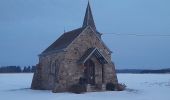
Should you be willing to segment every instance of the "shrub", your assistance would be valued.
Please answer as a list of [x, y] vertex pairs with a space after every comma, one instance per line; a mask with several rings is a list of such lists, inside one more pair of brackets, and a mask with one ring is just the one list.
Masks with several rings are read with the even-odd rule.
[[117, 90], [118, 91], [122, 91], [126, 89], [126, 85], [121, 83], [120, 83], [116, 86]]
[[110, 91], [114, 91], [115, 89], [115, 84], [111, 83], [107, 83], [106, 86], [106, 90]]
[[84, 92], [86, 92], [86, 85], [76, 84], [75, 84], [71, 86], [69, 90], [71, 91], [69, 92], [80, 94]]

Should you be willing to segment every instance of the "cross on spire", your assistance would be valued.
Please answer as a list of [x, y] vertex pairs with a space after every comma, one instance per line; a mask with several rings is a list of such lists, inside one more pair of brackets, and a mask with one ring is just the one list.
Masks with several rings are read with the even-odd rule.
[[86, 9], [86, 13], [84, 19], [83, 26], [82, 27], [92, 26], [90, 27], [93, 28], [95, 31], [96, 29], [95, 22], [94, 21], [91, 9], [89, 1], [88, 0], [88, 4]]

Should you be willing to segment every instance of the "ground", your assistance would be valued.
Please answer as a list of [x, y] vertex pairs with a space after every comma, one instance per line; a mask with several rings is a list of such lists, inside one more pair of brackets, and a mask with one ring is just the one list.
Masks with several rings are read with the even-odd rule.
[[124, 83], [127, 85], [127, 90], [120, 92], [115, 91], [111, 92], [97, 92], [81, 94], [65, 93], [51, 93], [51, 91], [47, 91], [33, 90], [29, 89], [31, 84], [33, 74], [0, 74], [0, 99], [3, 100], [69, 100], [118, 100], [169, 100], [170, 98], [170, 94], [169, 96], [170, 90], [170, 74], [118, 74], [118, 76], [119, 82]]

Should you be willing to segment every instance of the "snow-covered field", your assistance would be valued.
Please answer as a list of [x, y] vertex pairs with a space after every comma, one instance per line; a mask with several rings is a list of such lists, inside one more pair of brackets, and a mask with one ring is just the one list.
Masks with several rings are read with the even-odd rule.
[[118, 74], [118, 76], [119, 82], [124, 83], [127, 85], [127, 90], [120, 92], [116, 91], [110, 92], [97, 92], [81, 94], [65, 93], [51, 93], [51, 91], [45, 91], [33, 90], [29, 89], [32, 79], [33, 74], [0, 74], [0, 100], [170, 100], [170, 74]]

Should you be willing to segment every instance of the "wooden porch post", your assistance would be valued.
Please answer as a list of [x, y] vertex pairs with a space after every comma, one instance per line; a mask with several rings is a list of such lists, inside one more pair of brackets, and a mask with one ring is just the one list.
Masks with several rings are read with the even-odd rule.
[[102, 64], [102, 84], [103, 84], [105, 80], [104, 79], [104, 64]]

